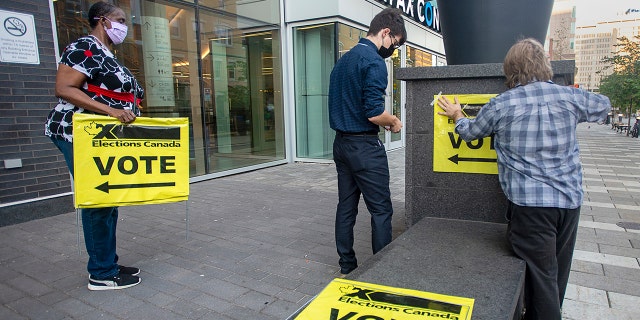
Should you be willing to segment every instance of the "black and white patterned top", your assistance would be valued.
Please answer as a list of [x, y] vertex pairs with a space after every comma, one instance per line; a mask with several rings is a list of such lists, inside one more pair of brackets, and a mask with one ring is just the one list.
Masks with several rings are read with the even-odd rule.
[[[119, 93], [135, 93], [138, 101], [144, 98], [144, 91], [127, 68], [118, 62], [114, 55], [93, 36], [85, 36], [68, 45], [61, 56], [60, 64], [64, 64], [86, 75], [88, 79], [81, 90], [92, 99], [118, 109], [132, 109], [136, 115], [140, 115], [139, 109], [133, 103], [108, 97], [103, 95], [88, 91], [88, 84]], [[74, 113], [92, 112], [76, 106], [60, 98], [57, 106], [49, 113], [45, 127], [45, 135], [58, 139], [72, 142], [72, 117]]]

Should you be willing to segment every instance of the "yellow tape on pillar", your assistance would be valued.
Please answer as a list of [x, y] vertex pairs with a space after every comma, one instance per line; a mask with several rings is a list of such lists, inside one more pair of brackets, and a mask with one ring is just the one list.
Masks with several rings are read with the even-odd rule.
[[76, 113], [73, 117], [74, 178], [75, 208], [88, 208], [167, 203], [187, 200], [189, 193], [189, 134], [187, 118], [152, 118], [138, 117], [132, 124], [123, 124], [111, 117]]

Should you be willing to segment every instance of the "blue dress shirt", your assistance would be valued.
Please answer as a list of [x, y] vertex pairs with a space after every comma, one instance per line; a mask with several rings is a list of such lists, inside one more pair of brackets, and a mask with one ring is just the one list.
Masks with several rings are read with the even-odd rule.
[[329, 116], [331, 128], [337, 131], [350, 133], [363, 132], [378, 132], [380, 127], [367, 119], [381, 114], [385, 111], [384, 99], [388, 75], [385, 62], [378, 54], [376, 44], [365, 38], [361, 38], [359, 43], [340, 58], [331, 72], [329, 90]]
[[562, 86], [547, 82], [534, 82], [526, 85], [515, 87], [492, 99], [480, 110], [475, 119], [462, 118], [457, 121], [455, 130], [466, 142], [495, 134], [494, 144], [498, 159], [499, 179], [504, 193], [511, 202], [521, 206], [575, 209], [581, 206], [583, 198], [582, 181], [582, 174], [576, 130], [577, 124], [583, 122], [595, 122], [605, 119], [611, 107], [609, 99], [605, 96], [566, 86]]

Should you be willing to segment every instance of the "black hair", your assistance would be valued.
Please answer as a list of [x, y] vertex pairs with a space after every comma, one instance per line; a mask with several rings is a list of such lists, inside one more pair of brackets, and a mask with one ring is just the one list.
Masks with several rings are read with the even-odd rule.
[[375, 35], [381, 30], [385, 28], [389, 28], [392, 35], [401, 37], [400, 41], [397, 45], [401, 45], [405, 43], [407, 39], [407, 33], [405, 28], [404, 21], [401, 10], [396, 8], [386, 8], [377, 14], [372, 20], [368, 32], [366, 36]]
[[88, 12], [88, 21], [91, 28], [94, 29], [97, 25], [101, 17], [107, 16], [112, 13], [118, 9], [118, 7], [110, 3], [102, 1], [98, 1], [91, 6]]

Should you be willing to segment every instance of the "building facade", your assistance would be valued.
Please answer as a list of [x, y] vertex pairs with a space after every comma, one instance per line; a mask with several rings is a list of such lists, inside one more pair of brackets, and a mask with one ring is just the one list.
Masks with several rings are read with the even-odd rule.
[[[370, 20], [385, 7], [399, 7], [404, 13], [409, 40], [387, 62], [390, 82], [386, 97], [387, 109], [404, 121], [404, 84], [394, 79], [393, 70], [400, 67], [446, 65], [435, 1], [306, 0], [113, 0], [128, 16], [129, 33], [124, 43], [114, 47], [119, 60], [131, 70], [145, 90], [142, 112], [147, 117], [188, 117], [190, 125], [190, 181], [194, 182], [295, 161], [331, 162], [334, 132], [329, 128], [327, 98], [330, 72], [337, 59], [365, 36]], [[0, 3], [0, 14], [7, 19], [15, 19], [31, 38], [18, 44], [13, 34], [1, 34], [0, 69], [0, 105], [4, 112], [0, 126], [0, 216], [19, 222], [29, 218], [71, 211], [71, 181], [62, 156], [43, 133], [46, 116], [57, 103], [53, 88], [60, 53], [68, 43], [90, 32], [86, 12], [96, 0], [12, 0]], [[404, 135], [381, 132], [380, 136], [388, 149], [403, 147]], [[22, 54], [7, 55], [22, 50]]]
[[545, 48], [549, 54], [550, 60], [575, 60], [575, 54], [576, 12], [576, 6], [554, 6], [554, 8], [551, 16], [545, 44]]
[[615, 46], [619, 43], [618, 38], [622, 37], [626, 37], [631, 40], [637, 41], [634, 37], [640, 35], [640, 15], [637, 14], [626, 19], [599, 22], [595, 25], [581, 26], [577, 27], [576, 34], [576, 70], [575, 83], [590, 91], [599, 91], [600, 83], [603, 78], [613, 73], [613, 68], [611, 68], [609, 63], [604, 63], [603, 59], [607, 57], [612, 57], [619, 49]]

